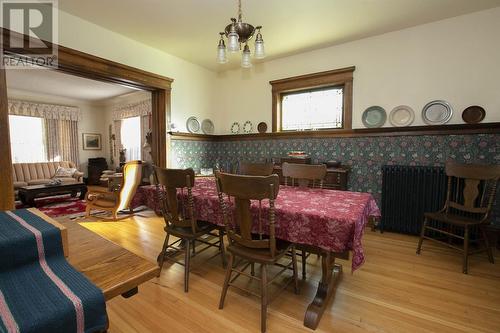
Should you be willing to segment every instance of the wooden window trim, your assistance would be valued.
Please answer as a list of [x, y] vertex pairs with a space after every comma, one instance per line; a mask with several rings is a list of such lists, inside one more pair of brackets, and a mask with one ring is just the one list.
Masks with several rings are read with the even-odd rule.
[[[343, 127], [337, 130], [347, 130], [352, 129], [352, 105], [353, 83], [353, 74], [355, 66], [344, 68], [292, 77], [288, 78], [270, 81], [272, 88], [272, 132], [281, 132], [281, 98], [282, 94], [296, 91], [326, 87], [342, 86], [344, 90], [343, 95], [344, 110], [343, 111]], [[327, 129], [333, 131], [337, 129]]]

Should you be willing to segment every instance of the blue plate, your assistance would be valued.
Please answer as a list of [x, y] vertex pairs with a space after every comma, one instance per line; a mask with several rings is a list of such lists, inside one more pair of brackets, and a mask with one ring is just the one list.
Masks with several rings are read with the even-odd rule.
[[362, 119], [363, 124], [368, 128], [375, 128], [383, 126], [385, 124], [387, 117], [385, 109], [379, 106], [370, 106], [363, 112]]

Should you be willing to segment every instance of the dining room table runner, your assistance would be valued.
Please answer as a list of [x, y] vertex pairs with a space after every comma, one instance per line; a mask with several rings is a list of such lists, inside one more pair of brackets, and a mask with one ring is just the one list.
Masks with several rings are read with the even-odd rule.
[[0, 332], [38, 332], [97, 332], [105, 330], [107, 323], [106, 305], [102, 291], [91, 283], [87, 278], [73, 268], [66, 260], [63, 254], [60, 230], [37, 215], [25, 209], [0, 212]]
[[[276, 237], [290, 242], [318, 247], [328, 251], [340, 253], [348, 250], [352, 251], [352, 271], [358, 269], [364, 262], [365, 258], [362, 243], [363, 232], [370, 216], [376, 217], [380, 216], [380, 211], [372, 195], [368, 193], [342, 191], [313, 188], [302, 188], [282, 185], [275, 201], [275, 233]], [[215, 178], [202, 177], [204, 178], [196, 178], [192, 191], [197, 219], [223, 226], [224, 223], [215, 182]], [[253, 201], [251, 206], [254, 217], [253, 231], [258, 231], [258, 219], [259, 201]], [[261, 206], [262, 223], [266, 226], [269, 207], [268, 201], [262, 201]]]

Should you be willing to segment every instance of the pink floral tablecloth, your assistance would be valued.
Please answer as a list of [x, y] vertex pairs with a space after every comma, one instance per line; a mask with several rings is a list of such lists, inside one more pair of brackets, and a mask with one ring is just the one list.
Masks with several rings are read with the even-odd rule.
[[[362, 238], [365, 226], [370, 216], [380, 216], [380, 212], [374, 199], [371, 194], [365, 193], [281, 186], [278, 196], [275, 202], [276, 229], [276, 237], [295, 243], [315, 246], [333, 252], [342, 252], [348, 250], [353, 251], [352, 264], [352, 272], [364, 263], [364, 254], [362, 244]], [[219, 225], [223, 225], [223, 221], [214, 178], [197, 178], [192, 192], [194, 199], [197, 219], [207, 221]], [[268, 203], [263, 202], [263, 216], [267, 216]], [[258, 202], [252, 204], [256, 212], [258, 209]], [[263, 222], [267, 222], [267, 218], [263, 218]]]

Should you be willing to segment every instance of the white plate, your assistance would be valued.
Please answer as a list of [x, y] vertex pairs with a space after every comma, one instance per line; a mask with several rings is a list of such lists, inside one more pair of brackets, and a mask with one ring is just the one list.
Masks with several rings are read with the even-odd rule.
[[396, 106], [390, 113], [389, 118], [389, 122], [394, 126], [400, 127], [401, 126], [409, 126], [414, 120], [415, 115], [413, 110], [411, 107], [404, 105], [399, 105], [401, 106]]
[[189, 117], [186, 122], [186, 126], [187, 130], [191, 133], [195, 133], [199, 132], [201, 127], [199, 122], [197, 118], [193, 116], [191, 117]]
[[204, 134], [208, 134], [210, 135], [214, 133], [214, 127], [213, 122], [209, 119], [204, 119], [202, 122], [201, 127], [202, 131]]
[[232, 134], [238, 134], [240, 131], [240, 124], [238, 122], [234, 122], [231, 127], [231, 129], [230, 129]]
[[246, 132], [247, 134], [252, 132], [253, 130], [253, 125], [251, 121], [246, 121], [243, 126], [243, 130], [245, 134]]
[[422, 110], [422, 117], [425, 123], [430, 125], [434, 125], [445, 124], [451, 119], [453, 112], [451, 105], [447, 102], [443, 100], [436, 100], [430, 102], [426, 104]]

